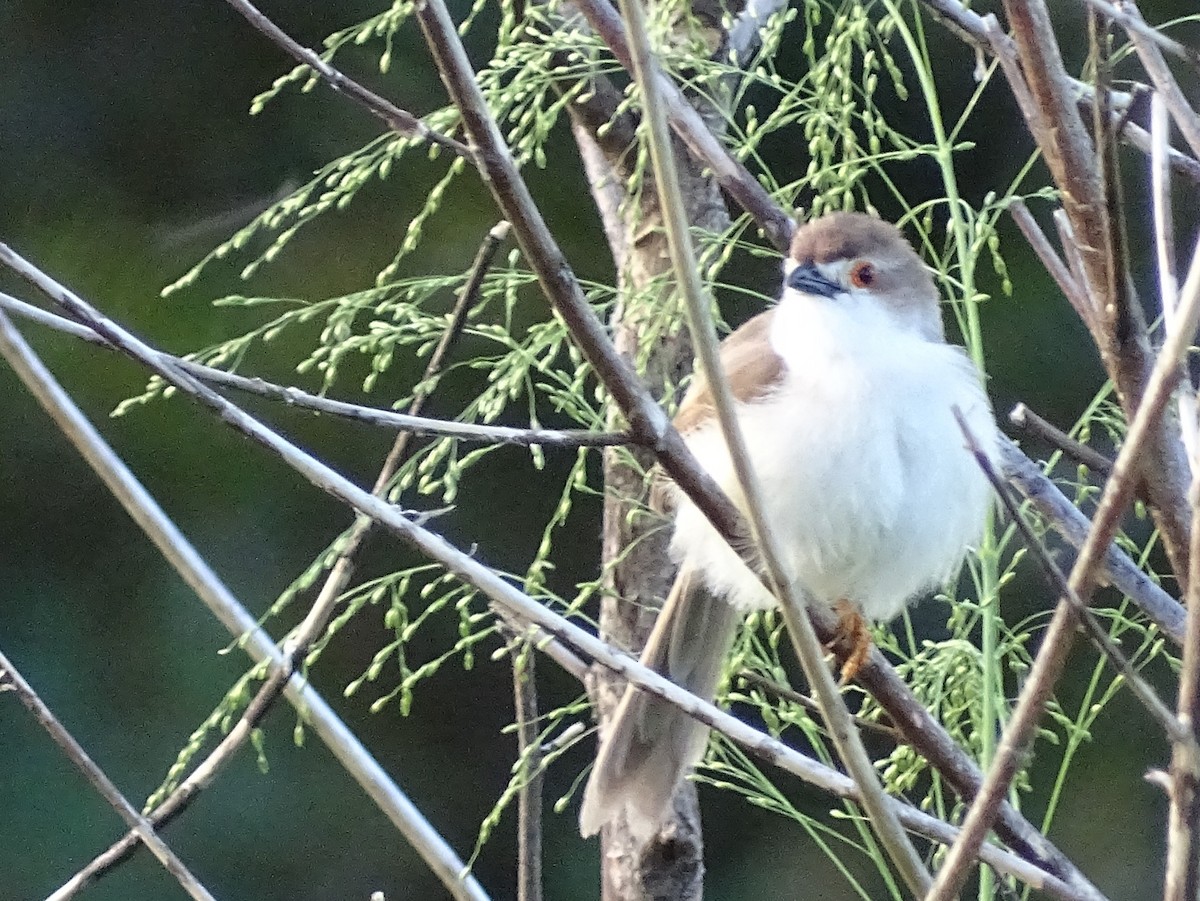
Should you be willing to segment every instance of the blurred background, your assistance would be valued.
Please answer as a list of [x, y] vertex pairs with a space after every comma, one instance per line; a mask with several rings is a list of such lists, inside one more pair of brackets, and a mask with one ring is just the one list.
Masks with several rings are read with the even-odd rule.
[[[274, 198], [307, 179], [313, 170], [380, 133], [376, 119], [321, 87], [306, 96], [290, 91], [252, 119], [249, 100], [292, 65], [222, 2], [5, 0], [0, 9], [0, 237], [160, 348], [182, 353], [235, 335], [263, 319], [256, 310], [212, 309], [210, 300], [235, 291], [317, 299], [363, 287], [390, 260], [435, 171], [416, 155], [344, 212], [327, 216], [246, 287], [236, 278], [241, 263], [213, 266], [197, 285], [163, 300], [158, 291]], [[135, 804], [155, 788], [186, 739], [246, 666], [229, 637], [167, 566], [10, 373], [0, 371], [0, 647]], [[25, 324], [21, 328], [86, 412], [251, 611], [258, 615], [350, 519], [346, 510], [187, 402], [172, 398], [110, 420], [112, 407], [144, 386], [145, 373], [121, 358]], [[266, 774], [248, 749], [167, 834], [172, 845], [217, 896], [226, 899], [364, 899], [378, 889], [390, 900], [444, 897], [444, 890], [313, 735], [298, 749], [292, 741], [295, 713], [279, 705], [264, 722]], [[361, 673], [387, 636], [380, 612], [367, 612], [332, 644], [314, 681], [438, 829], [464, 856], [509, 776], [514, 747], [508, 663], [479, 654], [471, 671], [452, 661], [420, 691], [407, 718], [393, 704], [374, 716], [367, 709], [386, 684], [344, 701], [341, 687]], [[1066, 789], [1052, 836], [1114, 900], [1159, 897], [1164, 804], [1142, 773], [1167, 762], [1167, 748], [1133, 705], [1120, 698], [1106, 710]], [[0, 899], [43, 898], [123, 831], [120, 822], [15, 702], [0, 705]], [[1071, 425], [1103, 378], [1085, 331], [1010, 228], [1004, 246], [1016, 292], [986, 305], [985, 330], [998, 413], [1020, 398], [1058, 424]], [[850, 898], [845, 885], [799, 830], [732, 797], [703, 788], [710, 898], [755, 898]], [[541, 473], [514, 449], [495, 454], [467, 479], [462, 496], [485, 487], [489, 503], [439, 521], [448, 537], [497, 567], [524, 571], [572, 457], [551, 451]], [[613, 272], [566, 130], [548, 171], [530, 170], [531, 184], [573, 266], [584, 277], [610, 280]], [[1004, 188], [1030, 148], [999, 80], [958, 164], [970, 199]], [[370, 484], [392, 438], [384, 433], [250, 402], [280, 429], [361, 483]], [[483, 187], [467, 176], [431, 225], [416, 264], [427, 272], [462, 272], [497, 215]], [[396, 44], [391, 74], [381, 78], [371, 54], [350, 49], [339, 63], [417, 115], [441, 107], [445, 96], [413, 25]], [[574, 805], [546, 815], [547, 898], [596, 898], [597, 843], [577, 839]], [[335, 4], [295, 0], [264, 4], [264, 11], [307, 46], [378, 10], [365, 0]], [[560, 542], [558, 588], [594, 577], [598, 551], [598, 504], [579, 503]], [[183, 893], [144, 852], [86, 893], [85, 898], [133, 900], [183, 897]], [[513, 896], [513, 817], [507, 815], [478, 862], [476, 873], [497, 900]], [[951, 110], [969, 95], [972, 57], [938, 25], [928, 25]], [[288, 370], [308, 347], [298, 331], [255, 358], [247, 371], [313, 388]], [[377, 538], [362, 562], [363, 573], [380, 572], [412, 560], [393, 540]], [[566, 792], [589, 757], [582, 750], [563, 759], [548, 779], [547, 805]], [[564, 702], [578, 689], [544, 662], [540, 687], [547, 703]], [[385, 406], [420, 369], [400, 362], [372, 398]], [[412, 653], [431, 655], [453, 640], [456, 621], [423, 632]], [[1151, 23], [1194, 10], [1191, 0], [1141, 5]], [[1136, 258], [1145, 258], [1147, 206], [1129, 209]], [[728, 272], [767, 294], [775, 289], [771, 267]], [[908, 173], [914, 199], [938, 191], [931, 165]], [[829, 802], [802, 785], [783, 782], [791, 798], [817, 813]], [[799, 173], [806, 163], [792, 148], [775, 146], [775, 166]], [[478, 61], [488, 50], [488, 13], [469, 35]], [[1182, 239], [1194, 235], [1189, 194], [1177, 201]], [[450, 384], [432, 410], [450, 416], [463, 404]], [[1146, 170], [1140, 157], [1126, 155], [1132, 197]], [[1063, 3], [1064, 28], [1079, 28], [1078, 7]], [[0, 288], [34, 300], [30, 290], [1, 275]], [[1046, 603], [1033, 582], [1026, 606]], [[1138, 277], [1148, 289], [1155, 274], [1148, 263]], [[916, 101], [893, 112], [921, 117]], [[734, 323], [753, 311], [730, 306]]]

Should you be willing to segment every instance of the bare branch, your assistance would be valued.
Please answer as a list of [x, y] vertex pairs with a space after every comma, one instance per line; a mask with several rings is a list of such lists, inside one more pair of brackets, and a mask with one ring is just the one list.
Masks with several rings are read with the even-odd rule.
[[[1122, 0], [1120, 7], [1104, 0], [1081, 0], [1082, 3], [1099, 11], [1126, 30], [1131, 36], [1135, 34], [1140, 38], [1151, 42], [1167, 52], [1190, 64], [1196, 71], [1200, 72], [1200, 54], [1196, 50], [1178, 42], [1147, 24], [1142, 18], [1130, 0]], [[1126, 11], [1133, 7], [1133, 14]]]
[[[1130, 38], [1144, 67], [1154, 83], [1157, 93], [1161, 96], [1177, 126], [1195, 155], [1200, 156], [1200, 117], [1190, 105], [1167, 65], [1157, 45], [1147, 39], [1138, 32], [1130, 31]], [[1126, 5], [1140, 22], [1141, 17], [1134, 4], [1126, 0]]]
[[[241, 645], [255, 661], [268, 660], [274, 669], [284, 665], [282, 652], [226, 587], [69, 398], [0, 311], [0, 327], [7, 345], [16, 351], [9, 359], [26, 385], [97, 474], [170, 563], [234, 636], [241, 636]], [[289, 680], [286, 692], [290, 702], [305, 715], [316, 733], [419, 853], [456, 899], [486, 901], [487, 895], [472, 876], [463, 876], [464, 864], [316, 691], [297, 675]], [[2, 244], [0, 251], [9, 252]]]
[[[13, 692], [70, 760], [130, 828], [134, 830], [163, 866], [179, 883], [189, 896], [200, 901], [216, 901], [213, 897], [158, 835], [149, 821], [137, 811], [62, 724], [8, 659], [0, 652], [0, 693]], [[10, 321], [0, 312], [0, 350], [7, 358], [16, 349], [10, 342], [13, 332]]]
[[[1170, 776], [1166, 783], [1170, 805], [1167, 839], [1167, 862], [1164, 886], [1164, 901], [1192, 901], [1200, 895], [1200, 754], [1197, 747], [1200, 742], [1200, 482], [1193, 481], [1191, 500], [1193, 507], [1193, 569], [1188, 598], [1188, 611], [1177, 702], [1178, 724], [1185, 735], [1173, 745]], [[1194, 407], [1189, 416], [1197, 416]]]
[[[1015, 709], [1006, 727], [990, 769], [966, 816], [959, 839], [952, 846], [927, 901], [947, 901], [958, 896], [970, 865], [993, 823], [996, 812], [1023, 761], [1043, 711], [1064, 666], [1072, 646], [1077, 617], [1070, 602], [1062, 598], [1057, 605]], [[1200, 320], [1200, 242], [1183, 290], [1179, 314], [1179, 330], [1168, 337], [1157, 359], [1142, 398], [1099, 502], [1092, 529], [1072, 570], [1068, 585], [1086, 603], [1090, 597], [1100, 562], [1119, 525], [1119, 521], [1131, 499], [1148, 440], [1161, 424], [1162, 413], [1181, 374], [1180, 367]]]
[[1065, 575], [1050, 556], [1023, 516], [1019, 507], [1010, 496], [987, 454], [979, 445], [977, 439], [959, 410], [955, 409], [954, 414], [976, 461], [989, 480], [1047, 581], [1057, 594], [1068, 601], [1093, 644], [1124, 678], [1134, 694], [1173, 742], [1183, 741], [1186, 737], [1174, 715], [1109, 636], [1090, 609], [1070, 586]]
[[1054, 280], [1080, 318], [1090, 329], [1094, 327], [1094, 309], [1087, 294], [1076, 280], [1072, 273], [1055, 252], [1046, 237], [1023, 201], [1017, 199], [1010, 204], [1009, 212], [1043, 265]]
[[[246, 377], [160, 352], [164, 361], [205, 382], [276, 400], [295, 408], [338, 417], [373, 426], [424, 436], [444, 436], [464, 441], [567, 448], [616, 446], [637, 443], [629, 433], [568, 429], [520, 428], [435, 419], [339, 401], [291, 387], [275, 384], [256, 377]], [[112, 350], [110, 343], [91, 329], [0, 292], [0, 308], [56, 330]]]
[[356, 101], [385, 123], [392, 131], [445, 148], [471, 162], [475, 161], [470, 149], [462, 143], [431, 129], [419, 119], [345, 75], [314, 52], [295, 41], [247, 0], [226, 0], [229, 4], [255, 28], [295, 59], [313, 70], [332, 88]]
[[1067, 434], [1035, 413], [1023, 403], [1019, 403], [1009, 414], [1009, 420], [1017, 427], [1043, 439], [1075, 461], [1102, 475], [1108, 475], [1112, 470], [1112, 461], [1096, 450], [1072, 438]]
[[[1034, 507], [1050, 526], [1076, 548], [1082, 547], [1091, 529], [1091, 522], [1025, 454], [1010, 441], [1001, 440], [1001, 457], [1005, 477]], [[1112, 543], [1105, 554], [1101, 577], [1131, 600], [1177, 645], [1183, 644], [1185, 611], [1181, 604], [1153, 581], [1116, 545]]]
[[[654, 77], [655, 85], [663, 95], [668, 120], [672, 128], [695, 157], [711, 168], [718, 183], [758, 224], [769, 242], [779, 250], [786, 250], [795, 225], [742, 163], [736, 160], [712, 133], [700, 115], [671, 81], [658, 72]], [[613, 5], [605, 0], [575, 0], [578, 7], [621, 64], [632, 73], [632, 58], [627, 33]]]
[[518, 797], [518, 844], [517, 901], [541, 901], [543, 896], [542, 877], [542, 811], [543, 779], [538, 741], [538, 709], [535, 660], [532, 643], [520, 642], [511, 649], [515, 719], [517, 730], [521, 786]]

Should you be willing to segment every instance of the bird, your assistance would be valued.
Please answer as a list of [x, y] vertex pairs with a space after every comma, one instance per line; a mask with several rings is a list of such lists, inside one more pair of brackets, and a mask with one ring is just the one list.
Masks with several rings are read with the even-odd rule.
[[[812, 220], [796, 229], [784, 265], [780, 300], [739, 327], [720, 344], [720, 363], [735, 400], [736, 417], [764, 500], [764, 517], [778, 539], [785, 575], [809, 603], [827, 605], [838, 613], [839, 634], [852, 646], [841, 675], [851, 680], [870, 650], [869, 623], [892, 620], [915, 598], [948, 582], [982, 536], [993, 500], [991, 484], [966, 443], [956, 410], [985, 454], [996, 460], [1000, 435], [978, 370], [963, 348], [946, 343], [934, 277], [897, 227], [865, 212], [836, 212]], [[748, 612], [775, 607], [776, 599], [696, 506], [675, 487], [665, 491], [675, 519], [669, 552], [679, 570], [640, 658], [641, 663], [702, 698], [713, 699], [738, 626]], [[709, 729], [667, 701], [629, 685], [601, 742], [580, 809], [580, 831], [587, 838], [623, 812], [633, 837], [644, 844], [659, 831], [677, 786], [704, 754]], [[745, 514], [746, 505], [722, 434], [707, 379], [696, 373], [673, 421], [699, 463]]]

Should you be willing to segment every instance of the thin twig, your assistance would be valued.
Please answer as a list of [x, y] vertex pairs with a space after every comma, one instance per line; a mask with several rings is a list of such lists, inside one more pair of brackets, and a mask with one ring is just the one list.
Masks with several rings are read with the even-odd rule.
[[[74, 765], [128, 826], [135, 831], [163, 866], [179, 883], [189, 896], [200, 901], [216, 901], [155, 831], [153, 825], [138, 812], [55, 716], [11, 662], [0, 652], [0, 694], [13, 692]], [[4, 313], [0, 313], [0, 350], [7, 354], [12, 349], [8, 342], [11, 325]]]
[[1098, 10], [1125, 29], [1131, 36], [1136, 33], [1139, 37], [1152, 42], [1165, 51], [1190, 64], [1196, 71], [1200, 73], [1200, 54], [1194, 49], [1174, 40], [1148, 24], [1138, 15], [1131, 15], [1127, 10], [1134, 5], [1126, 0], [1118, 6], [1104, 0], [1081, 0], [1081, 2]]
[[[1017, 704], [1003, 734], [990, 769], [965, 818], [960, 837], [951, 848], [926, 901], [947, 901], [958, 896], [972, 862], [992, 825], [997, 811], [1022, 763], [1041, 716], [1068, 658], [1078, 617], [1071, 603], [1064, 599], [1058, 603]], [[1161, 423], [1162, 413], [1181, 374], [1180, 368], [1200, 319], [1200, 242], [1180, 298], [1179, 329], [1167, 338], [1156, 360], [1146, 388], [1098, 504], [1091, 531], [1072, 570], [1068, 585], [1085, 604], [1090, 598], [1100, 562], [1133, 495], [1144, 447]]]
[[1102, 475], [1107, 475], [1112, 472], [1113, 462], [1108, 457], [1073, 438], [1034, 412], [1025, 403], [1018, 403], [1009, 414], [1009, 421], [1018, 428], [1041, 438], [1077, 462]]
[[[785, 214], [756, 178], [717, 139], [697, 111], [669, 79], [659, 73], [653, 76], [656, 88], [663, 94], [669, 124], [697, 160], [710, 167], [717, 182], [756, 222], [770, 243], [779, 250], [787, 250], [794, 227], [791, 217]], [[633, 72], [633, 60], [628, 35], [614, 6], [607, 0], [574, 0], [577, 6], [626, 71]]]
[[[995, 18], [989, 14], [984, 16], [968, 8], [959, 0], [921, 0], [922, 4], [955, 35], [981, 53], [996, 54], [1002, 51], [1015, 57], [1015, 44], [1010, 36], [1001, 32], [999, 45], [988, 33], [987, 20]], [[1114, 114], [1114, 125], [1120, 126], [1119, 137], [1148, 156], [1151, 150], [1150, 137], [1146, 131], [1124, 118], [1120, 112]], [[1169, 151], [1170, 164], [1175, 171], [1195, 184], [1200, 184], [1200, 162], [1171, 147]], [[1090, 84], [1070, 79], [1077, 104], [1083, 112], [1089, 113], [1095, 102], [1095, 88]], [[1129, 95], [1112, 92], [1109, 105], [1116, 111], [1129, 104]]]
[[824, 657], [823, 648], [806, 613], [806, 601], [784, 571], [778, 535], [766, 517], [763, 490], [751, 464], [729, 384], [721, 364], [717, 337], [711, 315], [712, 305], [703, 288], [691, 241], [668, 127], [663, 85], [669, 83], [660, 71], [650, 45], [649, 30], [640, 0], [619, 0], [630, 45], [631, 67], [641, 94], [651, 162], [675, 276], [685, 301], [689, 327], [701, 372], [711, 389], [721, 430], [747, 510], [753, 541], [761, 556], [804, 673], [813, 690], [837, 753], [859, 788], [864, 810], [885, 851], [914, 895], [921, 898], [933, 882], [923, 862], [901, 824], [884, 791], [875, 768]]
[[1068, 268], [1053, 249], [1050, 243], [1023, 201], [1015, 198], [1011, 203], [1008, 210], [1041, 262], [1077, 313], [1082, 321], [1091, 328], [1094, 317], [1094, 310], [1087, 295]]
[[1050, 556], [1022, 514], [1020, 508], [1010, 495], [987, 454], [981, 447], [958, 408], [953, 411], [976, 462], [989, 480], [1047, 581], [1057, 594], [1069, 602], [1089, 638], [1102, 655], [1108, 659], [1128, 684], [1134, 694], [1173, 742], [1184, 741], [1186, 736], [1172, 712], [1109, 636], [1092, 611], [1069, 585], [1066, 576]]
[[[359, 488], [283, 440], [221, 396], [177, 370], [169, 370], [173, 385], [219, 412], [223, 421], [272, 450], [310, 482], [368, 515], [510, 611], [511, 615], [544, 632], [536, 647], [572, 645], [622, 677], [667, 700], [769, 762], [842, 796], [853, 798], [854, 782], [829, 770], [674, 685], [522, 593], [469, 555], [463, 554], [389, 504]], [[82, 444], [89, 454], [103, 450], [96, 469], [173, 564], [256, 659], [281, 660], [279, 649], [236, 601], [109, 449], [100, 442]], [[486, 898], [472, 877], [456, 882], [462, 865], [316, 693], [295, 675], [289, 684], [289, 698], [310, 717], [316, 731], [425, 856], [440, 848], [447, 857], [433, 868], [457, 897]], [[979, 773], [922, 705], [914, 700], [875, 648], [860, 674], [892, 718], [959, 791], [978, 783]], [[1069, 861], [1006, 804], [1000, 810], [1006, 833], [1032, 866], [990, 846], [982, 850], [980, 859], [1057, 897], [1077, 901], [1104, 901], [1104, 896], [1088, 883]], [[64, 307], [95, 325], [104, 322], [103, 332], [127, 353], [153, 370], [159, 355], [37, 269], [22, 261], [19, 270]], [[901, 817], [907, 827], [941, 842], [953, 828], [907, 807]], [[418, 843], [407, 831], [415, 827], [424, 833]], [[0, 259], [16, 256], [0, 244]]]
[[[283, 666], [283, 654], [250, 613], [241, 605], [81, 412], [9, 322], [7, 316], [0, 312], [0, 329], [7, 361], [96, 473], [169, 562], [233, 635], [241, 638], [240, 645], [256, 662], [269, 661], [273, 669]], [[307, 718], [314, 730], [350, 774], [397, 827], [457, 900], [485, 901], [488, 897], [473, 876], [464, 876], [461, 860], [316, 691], [298, 676], [292, 676], [285, 691], [290, 702]]]
[[[1091, 530], [1091, 522], [1038, 467], [1014, 444], [1006, 438], [1001, 440], [1001, 459], [1004, 476], [1033, 506], [1049, 525], [1077, 549], [1083, 546]], [[1183, 644], [1185, 612], [1181, 604], [1157, 584], [1116, 544], [1111, 544], [1106, 552], [1099, 577], [1123, 593], [1169, 638], [1178, 646]]]
[[1167, 837], [1167, 857], [1163, 901], [1194, 901], [1200, 894], [1200, 755], [1196, 752], [1200, 738], [1200, 482], [1194, 479], [1190, 498], [1193, 508], [1193, 569], [1188, 598], [1188, 609], [1177, 702], [1178, 723], [1185, 735], [1173, 744], [1170, 775], [1166, 782], [1170, 804]]
[[1122, 7], [1127, 13], [1127, 20], [1141, 24], [1143, 28], [1132, 28], [1122, 22], [1144, 68], [1167, 107], [1180, 132], [1195, 156], [1200, 157], [1200, 118], [1189, 103], [1163, 57], [1160, 44], [1147, 38], [1146, 33], [1158, 34], [1146, 25], [1135, 3], [1130, 0], [1124, 0]]
[[[796, 704], [813, 713], [821, 714], [820, 707], [814, 699], [783, 684], [747, 669], [742, 669], [736, 675], [737, 679], [750, 683], [783, 699]], [[886, 737], [895, 742], [900, 742], [904, 739], [894, 727], [857, 716], [853, 720], [859, 728]]]
[[[352, 573], [354, 559], [374, 524], [371, 518], [359, 515], [339, 542], [341, 548], [317, 597], [305, 617], [284, 642], [282, 664], [269, 673], [235, 725], [192, 773], [151, 812], [150, 817], [156, 827], [175, 818], [188, 807], [198, 794], [210, 785], [221, 767], [233, 757], [270, 709], [312, 644], [323, 631]], [[470, 308], [475, 304], [483, 277], [501, 243], [508, 234], [507, 223], [502, 222], [490, 231], [483, 242], [442, 337], [429, 359], [419, 384], [427, 384], [441, 369], [448, 351], [461, 332]], [[55, 896], [58, 901], [64, 901], [129, 857], [138, 847], [138, 835], [131, 832], [117, 841], [77, 873], [68, 884], [72, 890]], [[376, 479], [373, 492], [377, 497], [384, 495], [397, 469], [404, 461], [411, 432], [398, 435]], [[419, 413], [430, 392], [419, 388], [409, 406], [410, 415]]]
[[[1168, 112], [1162, 97], [1156, 91], [1151, 98], [1151, 129], [1152, 143], [1151, 166], [1151, 189], [1153, 200], [1153, 216], [1160, 296], [1164, 327], [1168, 332], [1177, 326], [1178, 282], [1170, 173], [1166, 160], [1169, 132]], [[1178, 392], [1180, 432], [1194, 480], [1197, 474], [1197, 448], [1200, 443], [1197, 433], [1197, 421], [1195, 413], [1196, 393], [1189, 374], [1181, 383]]]
[[470, 148], [458, 141], [431, 129], [421, 120], [345, 75], [310, 49], [299, 44], [247, 0], [225, 0], [255, 28], [296, 60], [314, 71], [334, 90], [351, 98], [366, 108], [395, 132], [443, 147], [468, 161], [475, 162]]
[[518, 840], [517, 901], [541, 901], [543, 896], [542, 877], [542, 815], [543, 777], [537, 727], [539, 713], [536, 685], [536, 668], [532, 644], [515, 638], [511, 651], [515, 720], [517, 729], [520, 790], [518, 794]]
[[[435, 419], [334, 400], [293, 387], [275, 384], [256, 377], [246, 377], [184, 359], [170, 354], [162, 353], [163, 359], [204, 382], [276, 400], [295, 408], [348, 419], [360, 423], [422, 436], [442, 436], [464, 441], [507, 444], [521, 447], [534, 446], [571, 448], [616, 446], [637, 443], [629, 433], [568, 429], [520, 428]], [[0, 292], [0, 309], [111, 350], [111, 344], [87, 327]]]

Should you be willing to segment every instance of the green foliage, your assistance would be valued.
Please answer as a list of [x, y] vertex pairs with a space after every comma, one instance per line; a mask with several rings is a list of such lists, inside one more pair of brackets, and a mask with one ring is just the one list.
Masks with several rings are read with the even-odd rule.
[[[912, 2], [805, 0], [764, 23], [760, 46], [748, 60], [709, 58], [682, 2], [655, 4], [651, 26], [670, 75], [704, 103], [727, 143], [786, 209], [804, 203], [809, 213], [871, 207], [876, 196], [900, 205], [951, 305], [972, 358], [985, 369], [979, 306], [991, 300], [979, 284], [978, 261], [987, 260], [1007, 295], [1011, 289], [996, 224], [1014, 199], [1052, 196], [1031, 181], [1032, 158], [1013, 182], [973, 205], [961, 197], [956, 162], [973, 147], [960, 137], [993, 73], [989, 67], [961, 110], [943, 111], [920, 15]], [[319, 302], [235, 295], [219, 302], [272, 313], [247, 334], [195, 353], [192, 359], [235, 370], [256, 347], [307, 325], [321, 325], [315, 344], [294, 366], [300, 376], [317, 375], [322, 390], [344, 390], [348, 361], [367, 361], [362, 391], [370, 394], [398, 361], [426, 357], [447, 327], [446, 302], [466, 282], [466, 272], [401, 274], [414, 268], [427, 227], [467, 169], [462, 159], [450, 159], [372, 287]], [[993, 529], [970, 566], [963, 597], [947, 598], [946, 635], [918, 642], [907, 619], [875, 634], [915, 693], [964, 748], [985, 763], [1008, 711], [1008, 697], [1028, 667], [1041, 616], [1009, 625], [1001, 605], [1023, 556], [1012, 548], [1012, 530]], [[558, 318], [546, 313], [533, 276], [516, 249], [486, 275], [463, 337], [471, 349], [431, 384], [417, 384], [391, 404], [398, 408], [452, 372], [470, 379], [476, 390], [457, 418], [470, 422], [517, 421], [537, 425], [547, 414], [598, 430], [608, 421], [607, 399]], [[597, 76], [610, 76], [625, 91], [618, 113], [638, 110], [638, 94], [598, 39], [554, 3], [525, 5], [503, 0], [494, 52], [478, 74], [480, 85], [521, 166], [547, 167], [547, 143], [571, 103], [589, 98]], [[368, 608], [380, 608], [389, 639], [346, 695], [382, 680], [390, 686], [371, 704], [374, 711], [395, 700], [405, 714], [420, 683], [454, 657], [470, 668], [477, 646], [493, 638], [495, 621], [469, 588], [435, 567], [421, 564], [357, 585], [341, 597], [339, 612], [305, 662], [312, 667], [341, 628]], [[320, 169], [312, 179], [216, 249], [167, 291], [194, 282], [209, 261], [236, 254], [249, 257], [242, 274], [248, 279], [280, 253], [300, 229], [351, 202], [415, 152], [428, 152], [409, 139], [386, 134]], [[875, 862], [895, 898], [901, 895], [868, 831], [847, 806], [844, 830], [800, 812], [739, 749], [718, 740], [699, 778], [741, 793], [748, 802], [793, 820], [828, 854], [859, 898], [871, 897], [843, 861], [849, 847]], [[536, 554], [518, 583], [574, 617], [602, 590], [603, 573], [564, 599], [548, 592], [556, 537], [579, 497], [601, 491], [581, 449], [561, 487]], [[1077, 750], [1121, 684], [1100, 661], [1077, 705], [1054, 704], [1042, 745], [1060, 761], [1044, 821], [1048, 827]], [[495, 448], [462, 449], [454, 440], [430, 440], [406, 461], [388, 488], [393, 502], [420, 496], [454, 504], [464, 474]], [[682, 325], [679, 301], [666, 277], [635, 293], [596, 283], [584, 286], [598, 315], [607, 316], [618, 304], [643, 326], [635, 361], [640, 365]], [[825, 734], [805, 706], [733, 680], [726, 699], [753, 708], [770, 730], [830, 761]], [[944, 818], [957, 811], [940, 778], [913, 749], [898, 744], [878, 762], [885, 786]], [[767, 255], [746, 215], [718, 233], [694, 231], [703, 279], [714, 290], [762, 295], [722, 279], [732, 260]], [[741, 637], [730, 672], [749, 670], [789, 688], [778, 619], [766, 613]], [[368, 21], [330, 36], [322, 57], [330, 61], [348, 44], [379, 47], [381, 72], [391, 64], [393, 36], [412, 10], [399, 2]], [[537, 766], [547, 768], [582, 734], [588, 705], [578, 698], [543, 715], [538, 743], [553, 745]], [[1121, 604], [1105, 613], [1112, 637], [1127, 644], [1141, 667], [1164, 655], [1162, 639]], [[804, 148], [809, 163], [801, 176], [784, 183], [765, 167], [763, 147], [782, 136]], [[410, 660], [411, 638], [435, 617], [456, 618], [458, 639], [428, 660]], [[172, 785], [211, 729], [226, 723], [247, 696], [245, 677], [194, 735], [167, 779]], [[882, 94], [923, 103], [932, 139], [914, 138], [887, 120]], [[1114, 404], [1098, 399], [1078, 425], [1084, 440], [1097, 428], [1118, 441], [1124, 425]], [[531, 772], [522, 758], [514, 764], [513, 778], [480, 829], [476, 855]], [[921, 163], [938, 167], [944, 192], [933, 200], [907, 196], [905, 174]], [[336, 557], [337, 541], [277, 600], [271, 617], [321, 578]], [[288, 88], [312, 89], [315, 77], [301, 65], [254, 100], [255, 112]], [[639, 149], [627, 188], [627, 210], [636, 210], [647, 166]], [[431, 127], [449, 133], [458, 125], [458, 113], [448, 106], [425, 117]], [[799, 46], [804, 65], [793, 75], [779, 53], [784, 45]], [[117, 412], [165, 393], [157, 380]], [[678, 387], [668, 381], [652, 386], [670, 405]], [[879, 720], [880, 710], [864, 698], [861, 716]], [[1025, 775], [1015, 785], [1014, 803], [1032, 786]], [[486, 5], [479, 0], [463, 29]], [[630, 515], [655, 515], [636, 505]]]

